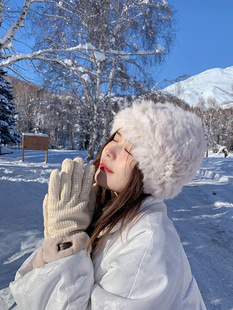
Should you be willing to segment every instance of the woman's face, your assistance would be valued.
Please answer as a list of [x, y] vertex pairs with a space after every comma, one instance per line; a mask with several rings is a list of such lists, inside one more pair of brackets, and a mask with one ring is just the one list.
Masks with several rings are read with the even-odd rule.
[[131, 153], [132, 147], [126, 140], [124, 134], [122, 130], [118, 130], [115, 135], [112, 141], [109, 142], [104, 148], [102, 152], [101, 157], [100, 164], [96, 172], [95, 177], [95, 181], [101, 186], [107, 189], [120, 193], [126, 186], [130, 178], [132, 170], [137, 163], [134, 159]]

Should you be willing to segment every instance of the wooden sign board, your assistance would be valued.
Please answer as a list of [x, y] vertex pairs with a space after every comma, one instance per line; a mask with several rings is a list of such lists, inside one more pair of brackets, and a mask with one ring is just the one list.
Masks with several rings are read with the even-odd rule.
[[22, 136], [22, 161], [24, 161], [24, 150], [42, 150], [46, 151], [45, 161], [47, 164], [48, 154], [48, 136], [46, 135], [27, 134], [25, 134], [23, 133]]

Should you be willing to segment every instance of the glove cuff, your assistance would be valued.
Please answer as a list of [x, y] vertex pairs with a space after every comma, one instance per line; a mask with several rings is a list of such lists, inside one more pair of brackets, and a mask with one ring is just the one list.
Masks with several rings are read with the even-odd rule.
[[70, 236], [60, 237], [53, 239], [49, 237], [44, 239], [43, 250], [43, 260], [47, 263], [66, 257], [70, 256], [76, 253], [81, 250], [86, 249], [90, 239], [88, 235], [84, 232], [82, 231], [77, 233]]
[[45, 265], [46, 263], [43, 259], [43, 246], [41, 246], [37, 251], [34, 256], [32, 260], [32, 269], [41, 267]]
[[70, 256], [76, 253], [81, 250], [86, 249], [90, 240], [90, 238], [85, 232], [81, 231], [70, 236], [51, 238], [49, 237], [45, 238], [43, 246], [39, 248], [34, 257], [32, 263], [33, 268], [41, 267], [50, 262], [63, 258]]

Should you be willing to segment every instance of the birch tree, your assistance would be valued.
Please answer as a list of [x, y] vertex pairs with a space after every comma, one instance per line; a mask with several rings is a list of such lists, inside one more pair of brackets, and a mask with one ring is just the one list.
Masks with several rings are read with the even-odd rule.
[[51, 50], [49, 67], [42, 67], [47, 78], [47, 82], [54, 87], [58, 86], [62, 89], [73, 93], [81, 107], [88, 112], [89, 120], [81, 130], [86, 131], [90, 138], [89, 152], [89, 159], [93, 157], [94, 150], [101, 137], [107, 135], [112, 116], [112, 97], [114, 93], [120, 93], [125, 95], [138, 93], [149, 89], [150, 85], [154, 85], [155, 74], [150, 69], [163, 61], [170, 49], [174, 34], [173, 29], [174, 20], [172, 9], [165, 0], [158, 1], [140, 0], [91, 0], [81, 1], [62, 0], [58, 2], [50, 1], [36, 9], [40, 14], [35, 13], [33, 19], [36, 26], [40, 25], [40, 31], [38, 31], [36, 49], [42, 49]]
[[34, 54], [20, 52], [16, 53], [14, 50], [14, 43], [16, 39], [16, 36], [20, 29], [20, 28], [24, 27], [24, 23], [29, 11], [29, 8], [32, 3], [36, 1], [32, 0], [25, 0], [24, 4], [20, 12], [14, 12], [9, 6], [9, 1], [1, 0], [0, 5], [0, 12], [1, 32], [2, 36], [0, 40], [0, 68], [6, 68], [10, 69], [13, 64], [26, 59], [33, 58]]
[[[83, 1], [74, 0], [25, 0], [21, 11], [14, 18], [0, 40], [0, 68], [7, 68], [13, 70], [13, 65], [24, 60], [29, 60], [34, 63], [35, 69], [38, 69], [36, 61], [41, 61], [42, 65], [46, 63], [47, 67], [40, 67], [52, 87], [59, 87], [60, 91], [66, 91], [73, 96], [82, 110], [88, 111], [89, 121], [82, 129], [89, 138], [89, 159], [93, 157], [94, 150], [101, 136], [107, 135], [112, 115], [112, 109], [111, 100], [113, 93], [130, 94], [139, 93], [149, 89], [150, 85], [154, 85], [155, 74], [149, 69], [164, 61], [170, 49], [174, 35], [173, 27], [174, 23], [173, 11], [165, 0], [90, 0]], [[26, 19], [34, 23], [33, 35], [36, 40], [36, 44], [30, 53], [13, 51], [17, 33], [25, 26]], [[6, 11], [2, 10], [2, 17]]]

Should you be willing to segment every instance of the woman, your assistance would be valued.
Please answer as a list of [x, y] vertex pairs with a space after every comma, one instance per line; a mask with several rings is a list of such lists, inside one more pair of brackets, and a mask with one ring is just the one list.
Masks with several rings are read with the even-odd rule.
[[[10, 285], [14, 297], [20, 309], [93, 309], [118, 309], [199, 310], [206, 309], [177, 233], [172, 223], [168, 218], [164, 200], [174, 198], [181, 190], [183, 185], [193, 178], [202, 161], [205, 149], [205, 142], [200, 120], [193, 114], [170, 104], [155, 104], [150, 101], [136, 102], [130, 107], [119, 112], [114, 118], [111, 136], [96, 159], [93, 166], [86, 166], [82, 179], [82, 160], [64, 160], [60, 179], [57, 171], [53, 171], [50, 178], [49, 189], [44, 201], [44, 214], [45, 238], [43, 246], [26, 261], [17, 273], [15, 281]], [[97, 185], [91, 186], [94, 171], [94, 179]], [[93, 205], [95, 208], [93, 219]]]

